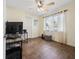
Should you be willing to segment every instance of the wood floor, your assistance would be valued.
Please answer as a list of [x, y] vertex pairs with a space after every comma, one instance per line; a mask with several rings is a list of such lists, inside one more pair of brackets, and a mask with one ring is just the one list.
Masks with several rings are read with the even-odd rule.
[[75, 59], [75, 48], [62, 44], [55, 42], [46, 41], [41, 39], [42, 38], [39, 38], [35, 39], [31, 39], [30, 41], [30, 38], [28, 43], [23, 43], [23, 51], [22, 56], [23, 54], [22, 59]]

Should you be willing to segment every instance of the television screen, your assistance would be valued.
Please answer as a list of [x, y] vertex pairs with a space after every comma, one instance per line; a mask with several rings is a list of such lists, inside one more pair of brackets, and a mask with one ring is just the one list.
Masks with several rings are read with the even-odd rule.
[[16, 34], [16, 32], [20, 32], [18, 33], [22, 34], [23, 26], [23, 22], [6, 22], [6, 34]]

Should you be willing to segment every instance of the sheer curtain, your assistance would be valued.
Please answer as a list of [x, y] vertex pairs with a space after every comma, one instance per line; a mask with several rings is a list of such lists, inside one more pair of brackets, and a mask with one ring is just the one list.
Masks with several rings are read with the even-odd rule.
[[52, 31], [63, 32], [65, 27], [65, 21], [64, 23], [65, 19], [65, 14], [63, 13], [59, 13], [52, 16], [49, 16], [44, 18], [44, 31]]
[[44, 18], [44, 30], [51, 31], [53, 31], [53, 17], [52, 16]]

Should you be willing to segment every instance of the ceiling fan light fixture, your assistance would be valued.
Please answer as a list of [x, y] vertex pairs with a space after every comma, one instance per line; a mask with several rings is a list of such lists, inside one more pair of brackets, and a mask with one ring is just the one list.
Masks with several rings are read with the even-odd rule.
[[41, 1], [38, 1], [38, 6], [42, 6]]

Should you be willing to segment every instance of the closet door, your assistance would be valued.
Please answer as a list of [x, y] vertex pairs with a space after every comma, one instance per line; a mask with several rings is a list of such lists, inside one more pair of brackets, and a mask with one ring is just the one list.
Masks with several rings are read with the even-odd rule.
[[39, 36], [39, 24], [38, 19], [33, 19], [32, 22], [32, 38], [40, 37]]

